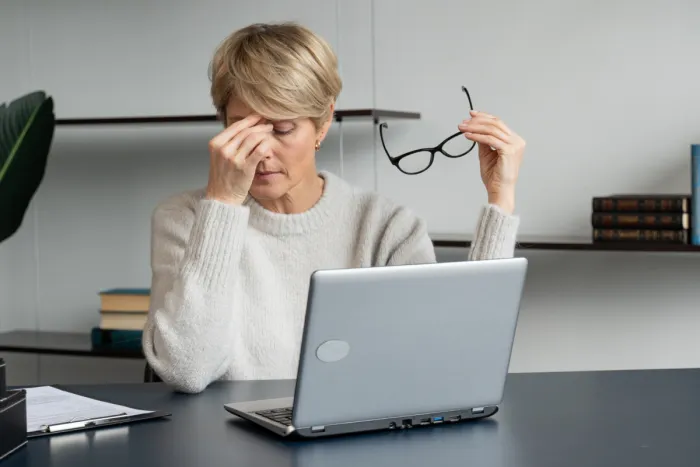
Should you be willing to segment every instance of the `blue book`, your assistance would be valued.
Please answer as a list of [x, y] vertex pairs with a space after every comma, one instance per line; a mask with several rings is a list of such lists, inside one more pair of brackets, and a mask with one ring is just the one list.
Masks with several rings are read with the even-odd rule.
[[98, 293], [101, 295], [137, 295], [141, 296], [150, 294], [150, 288], [114, 288], [110, 289], [103, 290]]
[[700, 144], [691, 144], [691, 191], [692, 195], [691, 210], [691, 243], [694, 245], [700, 245]]

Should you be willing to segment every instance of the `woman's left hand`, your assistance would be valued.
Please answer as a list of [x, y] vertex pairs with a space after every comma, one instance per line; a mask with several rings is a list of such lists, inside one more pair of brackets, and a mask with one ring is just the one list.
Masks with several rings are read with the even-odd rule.
[[470, 111], [471, 118], [460, 123], [458, 127], [468, 140], [478, 142], [481, 177], [487, 191], [489, 203], [497, 205], [507, 212], [513, 213], [515, 203], [515, 188], [526, 142], [497, 117], [483, 112]]

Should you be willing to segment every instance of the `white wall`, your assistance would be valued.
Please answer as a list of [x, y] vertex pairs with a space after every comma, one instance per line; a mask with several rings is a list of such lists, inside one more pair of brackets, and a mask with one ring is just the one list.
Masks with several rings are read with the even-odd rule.
[[[238, 2], [207, 0], [199, 5], [158, 1], [97, 2], [85, 0], [64, 1], [59, 5], [31, 0], [3, 5], [0, 17], [0, 59], [9, 66], [0, 68], [0, 101], [40, 87], [54, 96], [59, 117], [210, 113], [206, 69], [213, 47], [231, 30], [254, 21], [297, 19], [323, 34], [338, 49], [345, 86], [339, 108], [377, 107], [422, 111], [423, 119], [417, 122], [390, 122], [388, 143], [397, 153], [418, 146], [435, 144], [454, 131], [467, 110], [460, 86], [467, 85], [478, 108], [500, 115], [529, 141], [518, 201], [525, 234], [588, 235], [590, 196], [611, 191], [679, 191], [688, 190], [688, 143], [700, 140], [698, 65], [692, 58], [700, 37], [692, 21], [700, 11], [698, 3], [676, 1], [673, 8], [659, 1], [641, 4], [619, 0], [602, 4], [581, 1], [495, 2], [328, 0]], [[156, 203], [168, 194], [205, 184], [207, 167], [206, 141], [219, 129], [215, 124], [170, 126], [59, 128], [45, 179], [20, 234], [0, 247], [0, 329], [28, 328], [86, 331], [98, 322], [96, 292], [104, 287], [148, 285], [149, 216]], [[698, 287], [700, 263], [696, 255], [620, 253], [527, 252], [531, 267], [512, 363], [513, 371], [700, 366]], [[433, 232], [471, 232], [477, 208], [484, 200], [476, 159], [437, 160], [434, 169], [417, 178], [398, 174], [380, 150], [377, 154], [379, 191], [407, 203], [428, 219]], [[344, 123], [344, 176], [353, 183], [373, 187], [373, 128], [368, 122]], [[337, 125], [319, 157], [319, 166], [339, 172]], [[441, 260], [453, 260], [464, 252], [440, 251]]]
[[[437, 144], [454, 130], [468, 108], [459, 86], [467, 86], [477, 108], [497, 115], [529, 141], [521, 178], [518, 208], [522, 215], [522, 234], [590, 237], [590, 197], [611, 192], [690, 192], [690, 144], [700, 142], [699, 85], [700, 61], [692, 59], [700, 46], [699, 2], [691, 0], [616, 0], [601, 2], [578, 0], [495, 1], [475, 2], [380, 0], [376, 2], [376, 79], [378, 107], [415, 107], [423, 113], [422, 121], [397, 125], [390, 143], [397, 152]], [[435, 168], [417, 179], [404, 176], [387, 164], [380, 165], [380, 187], [413, 206], [428, 218], [435, 232], [460, 232], [472, 229], [471, 220], [483, 198], [476, 157], [465, 160], [437, 159]], [[434, 210], [435, 202], [443, 202], [444, 209]]]
[[[700, 315], [697, 304], [700, 300], [697, 279], [700, 273], [697, 254], [635, 253], [520, 251], [518, 255], [528, 257], [529, 269], [511, 362], [512, 372], [599, 370], [700, 367]], [[462, 258], [462, 253], [439, 248], [438, 256], [443, 262]]]

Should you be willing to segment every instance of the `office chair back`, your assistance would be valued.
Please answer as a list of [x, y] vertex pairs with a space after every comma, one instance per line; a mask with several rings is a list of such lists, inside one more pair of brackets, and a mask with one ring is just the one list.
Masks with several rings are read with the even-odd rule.
[[146, 361], [144, 372], [144, 383], [158, 382], [162, 382], [162, 380], [155, 372], [150, 365]]

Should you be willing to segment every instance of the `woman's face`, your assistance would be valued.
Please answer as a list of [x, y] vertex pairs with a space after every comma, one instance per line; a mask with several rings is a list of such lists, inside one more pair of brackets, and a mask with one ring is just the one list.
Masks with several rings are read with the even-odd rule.
[[[258, 200], [275, 200], [284, 196], [293, 188], [305, 181], [315, 180], [317, 175], [315, 161], [316, 143], [322, 141], [328, 129], [330, 122], [318, 131], [310, 119], [306, 118], [272, 121], [262, 119], [258, 125], [271, 123], [273, 127], [268, 139], [271, 149], [268, 154], [258, 165], [255, 176], [249, 194]], [[227, 126], [250, 115], [252, 111], [238, 100], [232, 99], [226, 109]]]

